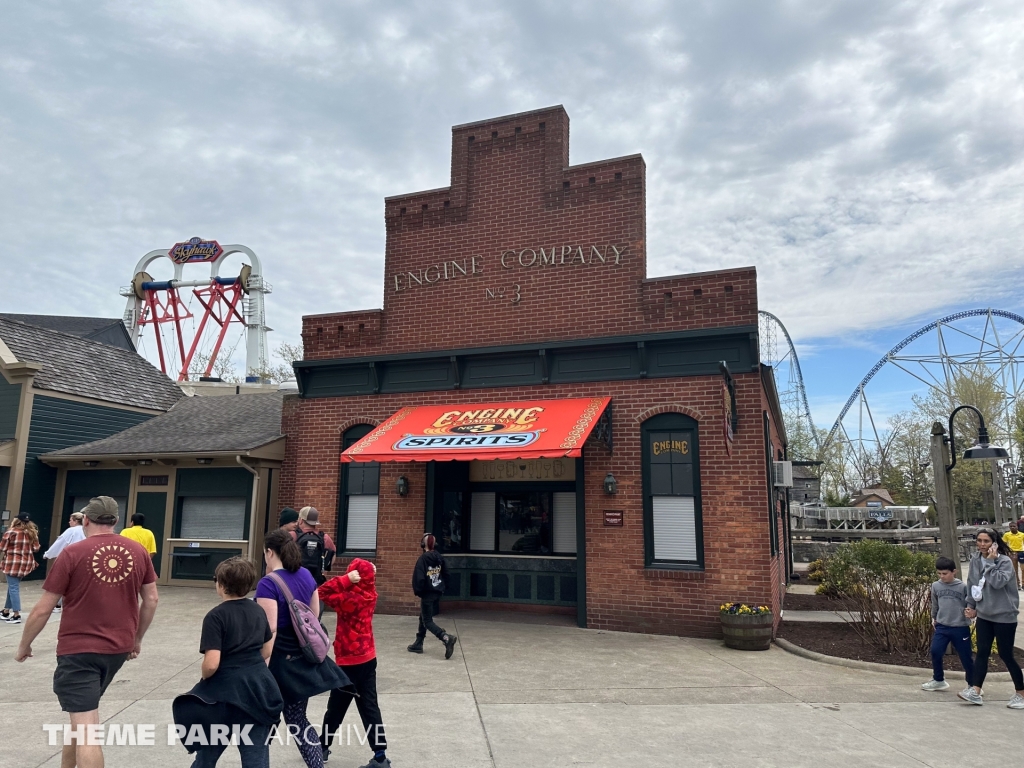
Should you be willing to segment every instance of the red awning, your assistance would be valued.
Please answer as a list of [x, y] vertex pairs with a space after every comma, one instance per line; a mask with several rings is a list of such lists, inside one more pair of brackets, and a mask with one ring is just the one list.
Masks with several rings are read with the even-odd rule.
[[583, 445], [612, 398], [597, 398], [476, 403], [437, 405], [403, 408], [341, 454], [341, 461], [428, 461], [559, 458], [581, 456]]

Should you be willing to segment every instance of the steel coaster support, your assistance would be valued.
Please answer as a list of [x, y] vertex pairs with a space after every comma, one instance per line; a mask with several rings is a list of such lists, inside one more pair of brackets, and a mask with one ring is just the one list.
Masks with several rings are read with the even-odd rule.
[[[221, 318], [213, 317], [222, 326], [211, 354], [205, 375], [209, 377], [212, 373], [214, 365], [223, 343], [228, 327], [232, 320], [236, 319], [244, 325], [245, 321], [241, 314], [237, 311], [237, 305], [243, 294], [240, 285], [234, 284], [229, 289], [233, 295], [229, 299], [224, 288], [215, 282], [208, 291], [215, 297], [211, 302], [210, 312], [217, 302], [223, 301], [227, 306]], [[200, 302], [206, 305], [197, 289], [195, 293]]]
[[[192, 318], [192, 315], [181, 301], [176, 291], [172, 288], [165, 289], [153, 288], [146, 288], [144, 292], [143, 308], [138, 319], [139, 328], [144, 325], [154, 325], [156, 329], [157, 347], [161, 365], [161, 371], [166, 374], [167, 362], [163, 347], [162, 335], [159, 331], [158, 325], [165, 323], [174, 322], [177, 331], [179, 342], [179, 350], [183, 347], [180, 343], [182, 337], [181, 332], [181, 320]], [[166, 290], [167, 294], [166, 300], [161, 301], [159, 291]], [[180, 313], [183, 308], [184, 314]]]
[[[150, 318], [147, 322], [155, 324], [162, 322], [158, 317], [158, 304], [153, 291], [146, 291], [146, 301]], [[155, 333], [161, 372], [167, 374], [166, 365], [162, 342], [162, 335], [157, 328]], [[140, 320], [139, 325], [147, 323], [145, 315]]]
[[[1024, 327], [1024, 316], [1010, 311], [991, 309], [966, 310], [943, 317], [924, 326], [908, 336], [896, 345], [873, 366], [853, 391], [843, 407], [824, 442], [823, 447], [827, 447], [832, 443], [840, 429], [841, 423], [862, 391], [875, 375], [903, 349], [918, 339], [941, 325], [972, 317], [997, 317], [1014, 321]], [[944, 372], [948, 376], [945, 367], [954, 363], [952, 356], [945, 355]]]
[[[243, 293], [237, 281], [228, 288], [233, 294], [229, 299], [222, 285], [215, 280], [207, 287], [192, 290], [194, 295], [205, 310], [189, 351], [183, 363], [178, 381], [188, 381], [190, 366], [210, 318], [221, 327], [215, 345], [203, 376], [210, 377], [231, 320], [235, 318], [244, 323], [243, 319], [236, 309], [239, 300]], [[216, 314], [222, 300], [227, 307], [222, 316]]]

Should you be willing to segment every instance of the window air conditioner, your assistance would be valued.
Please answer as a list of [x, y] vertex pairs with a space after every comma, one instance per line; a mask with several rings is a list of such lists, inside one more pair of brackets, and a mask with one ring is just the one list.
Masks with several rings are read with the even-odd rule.
[[773, 485], [776, 487], [793, 487], [793, 464], [789, 461], [773, 461]]

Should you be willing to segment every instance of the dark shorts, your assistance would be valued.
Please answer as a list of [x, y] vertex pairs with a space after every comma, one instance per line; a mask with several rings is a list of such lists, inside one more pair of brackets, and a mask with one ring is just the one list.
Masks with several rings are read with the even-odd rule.
[[116, 674], [128, 658], [128, 654], [110, 654], [82, 653], [58, 656], [53, 679], [53, 691], [57, 696], [62, 710], [71, 713], [87, 712], [98, 709], [100, 699]]

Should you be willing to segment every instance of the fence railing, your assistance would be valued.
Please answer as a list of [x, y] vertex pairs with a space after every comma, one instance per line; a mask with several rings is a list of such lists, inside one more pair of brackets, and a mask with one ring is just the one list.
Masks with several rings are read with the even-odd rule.
[[795, 528], [862, 529], [875, 527], [884, 528], [915, 528], [927, 524], [927, 506], [895, 506], [880, 508], [850, 507], [817, 507], [801, 505], [792, 505], [790, 511]]

